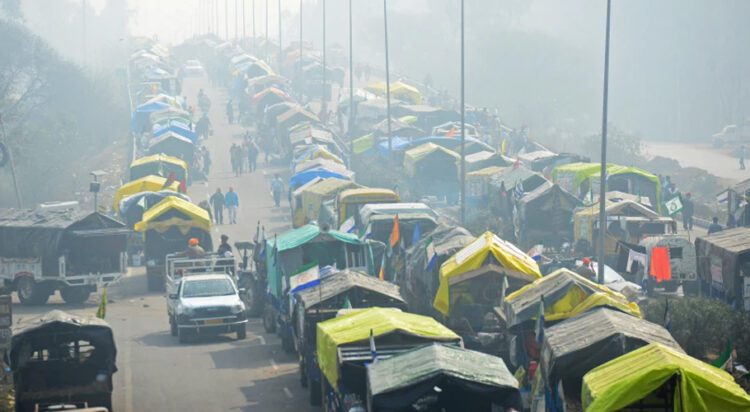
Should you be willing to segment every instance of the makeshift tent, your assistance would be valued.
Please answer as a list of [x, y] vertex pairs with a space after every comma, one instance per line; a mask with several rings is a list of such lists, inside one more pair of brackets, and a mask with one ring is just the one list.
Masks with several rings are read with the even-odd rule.
[[344, 164], [336, 161], [323, 158], [315, 158], [315, 159], [303, 161], [292, 165], [292, 173], [299, 173], [308, 170], [316, 168], [322, 168], [330, 171], [342, 173], [348, 173], [349, 171]]
[[[403, 82], [402, 80], [390, 83], [390, 93], [391, 97], [409, 103], [417, 105], [421, 103], [422, 96], [420, 91], [415, 87]], [[385, 96], [387, 92], [385, 83], [380, 82], [371, 84], [365, 87], [365, 90], [380, 96]]]
[[169, 190], [162, 190], [157, 192], [140, 192], [126, 197], [121, 200], [119, 206], [119, 215], [125, 222], [127, 226], [132, 228], [138, 222], [142, 221], [143, 213], [151, 207], [157, 204], [166, 197], [174, 196], [190, 202], [190, 198], [184, 194]]
[[319, 118], [314, 114], [300, 107], [293, 107], [285, 112], [277, 116], [276, 120], [279, 131], [289, 130], [292, 127], [303, 122], [320, 122]]
[[460, 120], [460, 115], [457, 111], [426, 105], [394, 105], [391, 110], [395, 116], [403, 116], [407, 115], [416, 116], [417, 120], [413, 125], [423, 130], [432, 130], [435, 126], [449, 122]]
[[179, 182], [175, 181], [168, 185], [167, 185], [167, 178], [153, 175], [149, 175], [129, 182], [120, 187], [115, 193], [114, 198], [114, 210], [119, 213], [120, 202], [123, 198], [142, 192], [157, 192], [163, 190], [179, 191]]
[[151, 140], [148, 149], [148, 153], [152, 155], [163, 154], [179, 158], [186, 162], [189, 166], [193, 164], [195, 146], [191, 140], [173, 132], [169, 131]]
[[[619, 357], [592, 370], [583, 377], [582, 404], [585, 411], [612, 411], [630, 407], [638, 408], [641, 403], [655, 403], [648, 400], [657, 401], [660, 408], [667, 403], [674, 412], [707, 411], [750, 411], [750, 396], [736, 383], [731, 375], [726, 372], [676, 350], [657, 343], [653, 343]], [[653, 399], [657, 391], [667, 388], [667, 399]]]
[[750, 272], [747, 268], [750, 261], [750, 228], [741, 227], [718, 232], [708, 236], [696, 238], [695, 243], [697, 258], [697, 275], [702, 282], [709, 285], [716, 296], [722, 297], [727, 301], [734, 301], [737, 307], [741, 307], [750, 312], [750, 293], [747, 282]]
[[531, 327], [539, 312], [540, 301], [544, 296], [545, 322], [554, 322], [570, 318], [596, 307], [609, 307], [637, 317], [641, 316], [640, 309], [636, 303], [629, 302], [624, 296], [566, 269], [559, 269], [551, 274], [541, 278], [508, 295], [505, 299], [503, 306], [503, 311], [508, 327], [512, 330], [519, 331]]
[[168, 132], [172, 132], [176, 134], [189, 139], [194, 143], [197, 139], [197, 135], [190, 127], [185, 125], [178, 121], [173, 120], [164, 125], [155, 128], [152, 133], [154, 137], [158, 137]]
[[[432, 131], [432, 135], [439, 136], [443, 136], [451, 138], [460, 138], [461, 127], [461, 123], [456, 121], [448, 122], [433, 127]], [[466, 133], [466, 138], [478, 138], [480, 135], [477, 129], [474, 125], [468, 124], [464, 124], [464, 128]]]
[[339, 156], [331, 152], [326, 146], [317, 144], [309, 144], [311, 145], [299, 146], [295, 148], [294, 158], [293, 162], [298, 163], [303, 161], [316, 159], [319, 158], [327, 159], [341, 164], [345, 163]]
[[[299, 228], [288, 231], [273, 239], [268, 239], [266, 247], [267, 280], [269, 293], [276, 299], [281, 298], [284, 291], [283, 283], [288, 283], [289, 277], [305, 264], [316, 263], [320, 266], [333, 265], [345, 268], [346, 252], [360, 248], [364, 243], [355, 235], [339, 232], [335, 230], [322, 230], [317, 224], [309, 224]], [[346, 246], [353, 246], [352, 250]]]
[[[471, 243], [456, 253], [440, 267], [440, 286], [435, 297], [433, 306], [445, 316], [449, 315], [451, 307], [459, 293], [452, 293], [451, 289], [456, 287], [460, 283], [469, 281], [474, 278], [493, 273], [506, 276], [509, 283], [516, 283], [516, 287], [533, 281], [542, 277], [536, 261], [510, 243], [505, 241], [488, 231], [478, 237]], [[498, 297], [502, 282], [498, 285]]]
[[363, 308], [377, 306], [396, 307], [406, 309], [406, 304], [399, 291], [398, 286], [367, 274], [353, 270], [342, 270], [322, 277], [317, 285], [301, 290], [295, 294], [296, 301], [302, 304], [305, 311], [316, 308], [321, 309], [325, 308], [339, 310], [348, 302], [352, 308]]
[[498, 405], [502, 411], [511, 408], [521, 411], [523, 407], [517, 380], [510, 372], [501, 358], [453, 346], [433, 343], [372, 364], [367, 368], [368, 386], [368, 411], [378, 411], [409, 410], [413, 404], [423, 397], [435, 394], [435, 387], [441, 388], [438, 397], [443, 403], [460, 405], [462, 410], [492, 410], [492, 404]]
[[[579, 399], [583, 377], [590, 370], [620, 356], [651, 343], [659, 343], [682, 353], [681, 348], [668, 331], [661, 326], [612, 309], [602, 307], [587, 312], [554, 325], [545, 330], [540, 362], [548, 390], [557, 393], [558, 382], [563, 382], [563, 389], [566, 398]], [[547, 410], [563, 410], [553, 408]]]
[[256, 77], [260, 77], [274, 74], [273, 69], [265, 62], [260, 60], [256, 60], [245, 69], [244, 70], [246, 75], [251, 79]]
[[304, 145], [306, 146], [315, 144], [340, 154], [340, 150], [334, 138], [334, 134], [330, 131], [321, 127], [310, 124], [303, 124], [290, 130], [289, 139], [291, 146], [297, 146]]
[[[614, 164], [607, 164], [606, 170], [607, 174], [607, 184], [608, 190], [615, 190], [638, 195], [648, 196], [652, 205], [656, 205], [656, 211], [660, 210], [660, 195], [661, 189], [659, 180], [657, 176], [640, 168], [623, 166]], [[598, 163], [571, 163], [558, 166], [552, 172], [553, 181], [576, 196], [584, 196], [591, 191], [596, 195], [599, 193], [599, 180], [602, 166]]]
[[519, 184], [524, 194], [530, 192], [547, 183], [548, 181], [544, 176], [523, 166], [514, 166], [507, 167], [500, 173], [492, 176], [490, 180], [491, 191], [500, 193], [502, 186], [507, 191], [513, 191]]
[[294, 218], [294, 224], [298, 227], [311, 221], [315, 220], [319, 220], [321, 208], [324, 201], [334, 199], [341, 192], [347, 189], [360, 187], [352, 181], [335, 178], [327, 178], [319, 181], [303, 189], [295, 191]]
[[[425, 132], [418, 128], [398, 119], [393, 119], [392, 117], [390, 124], [390, 130], [391, 136], [407, 137], [415, 137], [424, 136]], [[384, 120], [374, 125], [372, 130], [381, 136], [387, 136], [389, 131], [388, 126], [388, 120], [384, 118]]]
[[176, 179], [180, 181], [187, 181], [188, 171], [188, 166], [186, 162], [178, 158], [159, 153], [154, 155], [147, 156], [136, 159], [130, 164], [130, 177], [131, 181], [151, 175], [166, 177], [173, 173]]
[[261, 115], [262, 110], [271, 105], [287, 101], [291, 102], [292, 98], [285, 92], [275, 87], [270, 87], [252, 96], [251, 103]]
[[[404, 167], [408, 175], [412, 177], [422, 173], [426, 172], [425, 168], [433, 167], [440, 168], [444, 168], [450, 164], [449, 168], [454, 169], [459, 158], [458, 154], [433, 143], [426, 143], [412, 149], [407, 150], [404, 154]], [[429, 165], [422, 164], [429, 161]]]
[[370, 308], [356, 311], [317, 324], [317, 347], [318, 361], [321, 371], [334, 388], [338, 388], [339, 373], [338, 350], [341, 346], [350, 345], [357, 345], [368, 346], [369, 339], [372, 333], [376, 343], [381, 342], [391, 337], [395, 339], [400, 336], [415, 341], [456, 343], [460, 342], [460, 337], [446, 327], [431, 318], [404, 312], [391, 308]]
[[201, 229], [206, 232], [210, 232], [211, 226], [211, 220], [207, 211], [200, 207], [190, 202], [178, 197], [167, 197], [146, 211], [143, 215], [143, 219], [135, 225], [135, 230], [141, 232], [152, 230], [159, 232], [164, 232], [172, 228], [178, 228], [183, 235], [193, 228]]
[[467, 173], [490, 167], [504, 167], [514, 165], [514, 160], [503, 155], [497, 152], [483, 150], [465, 156], [466, 168]]
[[556, 184], [544, 184], [521, 197], [517, 205], [518, 215], [516, 232], [520, 234], [520, 244], [527, 245], [542, 243], [560, 245], [564, 239], [569, 239], [573, 231], [573, 215], [575, 210], [583, 204], [580, 200]]
[[317, 177], [324, 178], [335, 178], [345, 180], [352, 180], [354, 173], [347, 170], [342, 170], [337, 167], [335, 171], [320, 167], [306, 170], [295, 174], [290, 178], [288, 187], [291, 191], [299, 187]]

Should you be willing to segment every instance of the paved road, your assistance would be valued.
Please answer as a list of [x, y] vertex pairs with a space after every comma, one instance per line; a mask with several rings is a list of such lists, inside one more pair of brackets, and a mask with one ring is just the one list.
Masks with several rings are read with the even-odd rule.
[[[237, 341], [233, 334], [203, 339], [183, 346], [169, 334], [164, 295], [147, 293], [144, 272], [136, 269], [120, 284], [111, 288], [109, 294], [113, 302], [108, 305], [107, 320], [113, 327], [118, 346], [118, 371], [115, 376], [114, 408], [118, 411], [260, 411], [309, 410], [307, 391], [300, 387], [296, 357], [283, 353], [278, 337], [264, 333], [260, 320], [253, 318], [248, 326], [247, 340]], [[289, 227], [289, 208], [274, 208], [266, 180], [275, 171], [265, 166], [258, 172], [237, 178], [232, 175], [229, 160], [229, 147], [233, 141], [240, 142], [243, 131], [238, 125], [228, 125], [224, 113], [226, 98], [223, 92], [213, 88], [204, 79], [188, 79], [185, 83], [185, 96], [194, 101], [201, 86], [212, 100], [211, 117], [216, 134], [206, 143], [212, 153], [213, 165], [208, 185], [198, 183], [187, 190], [196, 203], [220, 186], [224, 192], [231, 184], [241, 197], [237, 225], [224, 225], [214, 229], [214, 243], [218, 246], [220, 233], [229, 234], [231, 241], [253, 238], [256, 222], [260, 219], [270, 233], [283, 231]], [[47, 306], [32, 308], [16, 305], [14, 309], [16, 318], [53, 309], [60, 309], [87, 314], [95, 314], [97, 297], [92, 297], [86, 305], [72, 307], [65, 305], [56, 295]]]
[[661, 156], [674, 159], [678, 161], [682, 167], [694, 167], [703, 169], [716, 176], [738, 182], [750, 178], [750, 170], [740, 170], [737, 158], [731, 156], [725, 151], [718, 150], [713, 148], [708, 144], [695, 144], [672, 142], [659, 142], [649, 141], [644, 143], [646, 153], [653, 156]]

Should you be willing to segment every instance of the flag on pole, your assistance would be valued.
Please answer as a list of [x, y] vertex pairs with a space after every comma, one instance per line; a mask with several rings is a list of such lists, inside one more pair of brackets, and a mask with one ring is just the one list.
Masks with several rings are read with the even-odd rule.
[[711, 364], [716, 367], [722, 369], [727, 370], [729, 366], [731, 366], [732, 357], [734, 350], [733, 343], [731, 339], [730, 339], [719, 357], [714, 361]]
[[370, 237], [372, 234], [372, 225], [370, 222], [366, 227], [361, 237], [362, 239], [366, 239]]
[[517, 200], [523, 197], [525, 193], [524, 189], [522, 185], [521, 181], [518, 181], [514, 189], [514, 196]]
[[507, 146], [507, 139], [504, 138], [501, 143], [500, 147], [500, 151], [501, 155], [505, 155], [506, 154]]
[[351, 233], [354, 231], [356, 224], [354, 217], [355, 216], [351, 216], [343, 222], [339, 228], [339, 231], [345, 233]]
[[394, 222], [390, 238], [389, 244], [391, 248], [395, 248], [397, 245], [400, 239], [399, 218], [398, 214], [396, 214], [394, 220]]
[[670, 299], [666, 298], [665, 308], [664, 315], [664, 326], [667, 331], [671, 332], [671, 314], [669, 300]]
[[669, 215], [673, 215], [681, 211], [683, 207], [683, 205], [679, 196], [675, 196], [675, 197], [664, 203], [667, 211]]
[[426, 265], [425, 270], [428, 271], [432, 269], [436, 263], [437, 257], [432, 237], [429, 237], [427, 241], [426, 248]]
[[537, 317], [535, 331], [537, 343], [541, 344], [543, 340], [544, 336], [544, 325], [545, 321], [544, 314], [544, 296], [542, 295], [540, 299], [539, 306], [538, 316]]
[[96, 317], [101, 319], [105, 319], [106, 315], [107, 297], [107, 291], [105, 286], [102, 290], [101, 299], [101, 300], [96, 313]]
[[377, 361], [377, 352], [375, 344], [374, 336], [373, 331], [374, 330], [370, 329], [370, 335], [369, 339], [371, 355], [372, 359], [372, 363], [376, 363]]
[[256, 228], [256, 232], [253, 238], [253, 242], [257, 244], [260, 238], [260, 220], [258, 220]]
[[417, 222], [414, 228], [413, 233], [411, 245], [416, 245], [419, 241], [421, 237], [421, 232], [420, 227], [418, 222]]
[[352, 309], [353, 307], [348, 297], [349, 296], [346, 296], [342, 306], [342, 309]]

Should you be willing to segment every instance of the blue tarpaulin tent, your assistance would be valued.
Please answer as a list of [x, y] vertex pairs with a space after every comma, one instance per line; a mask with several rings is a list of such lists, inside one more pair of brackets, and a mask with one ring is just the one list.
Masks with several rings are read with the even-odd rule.
[[175, 121], [171, 121], [169, 125], [165, 125], [154, 130], [153, 133], [154, 137], [158, 137], [168, 132], [172, 132], [184, 137], [189, 138], [192, 142], [196, 141], [197, 137], [196, 133], [184, 125], [180, 123]]
[[290, 192], [310, 181], [317, 177], [323, 178], [323, 179], [332, 177], [344, 180], [351, 180], [353, 173], [349, 171], [343, 172], [345, 171], [332, 171], [321, 167], [317, 168], [305, 170], [292, 176], [289, 181], [289, 188]]

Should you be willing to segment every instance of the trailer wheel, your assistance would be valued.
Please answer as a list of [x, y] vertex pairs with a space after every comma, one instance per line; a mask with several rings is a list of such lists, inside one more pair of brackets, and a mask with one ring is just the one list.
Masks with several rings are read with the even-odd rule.
[[246, 339], [247, 334], [246, 325], [242, 324], [237, 327], [236, 332], [237, 336], [237, 340], [242, 340]]
[[85, 302], [90, 298], [91, 290], [87, 287], [73, 287], [69, 286], [62, 289], [60, 291], [61, 296], [66, 303], [71, 304], [81, 304]]
[[169, 322], [170, 324], [170, 332], [171, 336], [176, 337], [178, 334], [178, 328], [176, 320], [174, 317], [170, 316]]
[[51, 292], [48, 288], [36, 283], [32, 278], [25, 276], [19, 278], [16, 282], [16, 289], [20, 302], [25, 305], [41, 305], [46, 303], [50, 296]]
[[263, 308], [263, 300], [256, 291], [257, 287], [256, 282], [248, 277], [246, 277], [240, 281], [240, 288], [244, 288], [245, 292], [241, 296], [241, 298], [245, 304], [246, 308], [246, 313], [248, 317], [257, 317], [261, 315]]
[[263, 314], [263, 322], [264, 330], [268, 333], [274, 333], [276, 330], [276, 323], [274, 311], [271, 307], [266, 307]]

